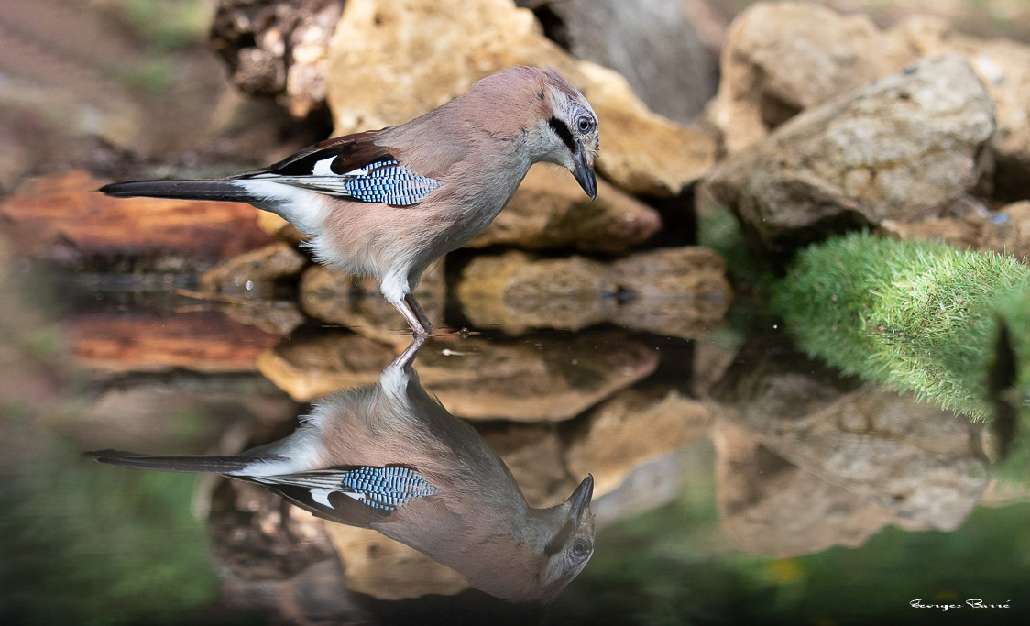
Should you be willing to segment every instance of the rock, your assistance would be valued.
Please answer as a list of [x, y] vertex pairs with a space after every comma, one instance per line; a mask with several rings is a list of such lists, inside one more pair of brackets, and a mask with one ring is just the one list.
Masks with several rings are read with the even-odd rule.
[[1026, 261], [1030, 258], [1030, 202], [1025, 201], [1015, 203], [1005, 206], [997, 213], [993, 214], [982, 223], [980, 247], [991, 249], [1000, 253], [1006, 253]]
[[784, 462], [845, 489], [867, 502], [874, 502], [911, 528], [951, 531], [959, 527], [973, 509], [988, 483], [983, 454], [970, 445], [970, 423], [963, 417], [941, 410], [931, 403], [918, 403], [910, 394], [902, 395], [841, 378], [837, 371], [797, 355], [771, 337], [753, 338], [719, 386], [717, 415], [747, 429], [757, 442]]
[[532, 260], [526, 253], [512, 251], [500, 256], [483, 256], [474, 258], [465, 268], [455, 291], [455, 297], [459, 301], [466, 316], [474, 326], [484, 327], [499, 325], [507, 334], [520, 334], [533, 327], [548, 327], [576, 330], [611, 319], [616, 315], [618, 303], [615, 297], [618, 287], [603, 262], [577, 257]]
[[615, 393], [650, 375], [658, 365], [660, 355], [651, 348], [630, 338], [614, 333], [529, 338], [516, 342], [470, 338], [454, 342], [443, 352], [424, 348], [419, 354], [417, 366], [424, 385], [455, 415], [469, 420], [506, 420], [516, 422], [561, 421], [574, 417]]
[[966, 58], [983, 82], [995, 105], [996, 127], [990, 145], [994, 155], [995, 171], [993, 189], [995, 196], [1005, 200], [1020, 200], [1030, 196], [1030, 122], [1028, 119], [1027, 96], [1030, 91], [1030, 46], [1006, 39], [979, 39], [963, 36], [951, 31], [947, 24], [934, 18], [919, 17], [906, 20], [895, 29], [922, 56], [935, 56], [956, 53]]
[[662, 219], [655, 210], [625, 194], [603, 180], [598, 180], [598, 195], [595, 201], [590, 200], [570, 175], [557, 169], [538, 166], [531, 170], [511, 201], [483, 233], [468, 243], [468, 247], [483, 247], [497, 245], [518, 246], [524, 248], [573, 248], [587, 252], [622, 253], [645, 242], [662, 228]]
[[985, 220], [975, 216], [970, 216], [965, 218], [943, 217], [933, 216], [917, 222], [900, 222], [892, 220], [884, 220], [880, 226], [880, 232], [894, 237], [898, 239], [912, 239], [924, 241], [942, 241], [959, 248], [979, 248], [982, 237], [982, 232]]
[[623, 390], [593, 409], [586, 417], [581, 432], [570, 445], [566, 462], [573, 476], [593, 474], [595, 481], [595, 494], [600, 495], [616, 489], [633, 469], [666, 454], [691, 444], [703, 437], [708, 431], [708, 410], [698, 402], [685, 398], [676, 390], [655, 391]]
[[981, 210], [957, 217], [932, 217], [916, 222], [898, 222], [886, 219], [880, 226], [880, 232], [901, 239], [911, 239], [929, 241], [941, 241], [955, 247], [995, 251], [1000, 254], [1007, 254], [1023, 260], [1030, 258], [1030, 202], [1023, 201], [1007, 205], [996, 211], [989, 211], [982, 205]]
[[294, 302], [257, 299], [243, 299], [239, 301], [227, 303], [218, 308], [227, 316], [239, 323], [253, 325], [267, 333], [283, 337], [287, 336], [305, 321], [298, 305]]
[[[390, 303], [383, 297], [375, 280], [367, 278], [356, 278], [336, 269], [318, 265], [310, 268], [302, 275], [299, 297], [302, 309], [308, 314], [329, 323], [340, 324], [358, 333], [384, 343], [407, 346], [410, 341], [410, 329], [404, 319]], [[437, 326], [443, 323], [445, 296], [444, 271], [441, 263], [436, 263], [427, 270], [414, 293], [430, 320]]]
[[918, 403], [911, 397], [868, 388], [842, 395], [822, 410], [792, 419], [780, 413], [780, 419], [769, 419], [769, 414], [755, 405], [744, 413], [744, 421], [766, 446], [799, 467], [845, 487], [867, 500], [876, 502], [902, 519], [910, 520], [922, 527], [948, 532], [958, 528], [975, 506], [988, 481], [982, 459], [975, 455], [969, 443], [969, 424], [962, 419], [926, 403]]
[[325, 76], [329, 40], [344, 9], [344, 0], [219, 0], [211, 28], [212, 47], [219, 52], [229, 65], [235, 85], [245, 93], [281, 96], [293, 116], [302, 118], [325, 106]]
[[851, 226], [878, 224], [885, 219], [912, 221], [939, 214], [972, 192], [989, 166], [989, 152], [984, 149], [993, 132], [993, 106], [979, 79], [962, 57], [954, 56], [921, 61], [902, 73], [889, 76], [868, 87], [800, 114], [763, 141], [726, 159], [707, 177], [698, 193], [702, 210], [712, 210], [712, 205], [729, 207], [738, 213], [746, 231], [765, 249], [784, 255], [797, 246]]
[[[566, 470], [566, 450], [554, 424], [485, 424], [478, 424], [477, 431], [499, 456], [512, 473], [528, 503], [535, 508], [548, 507], [564, 500], [578, 486], [579, 481]], [[595, 483], [595, 497], [599, 494]]]
[[754, 3], [738, 16], [729, 30], [720, 63], [721, 77], [715, 108], [715, 122], [722, 132], [724, 148], [730, 153], [735, 153], [763, 139], [775, 128], [800, 111], [819, 105], [844, 93], [863, 87], [890, 73], [899, 71], [918, 56], [901, 38], [879, 31], [866, 15], [844, 16], [812, 3]]
[[732, 293], [726, 274], [726, 265], [723, 258], [709, 248], [697, 247], [662, 248], [631, 255], [613, 262], [610, 268], [623, 296], [618, 311], [611, 321], [620, 325], [657, 334], [693, 338], [720, 326], [729, 309]]
[[391, 349], [363, 336], [343, 333], [333, 333], [310, 337], [299, 337], [267, 349], [257, 357], [257, 366], [261, 373], [286, 392], [295, 400], [305, 402], [323, 397], [337, 390], [376, 384], [381, 372], [396, 357]]
[[279, 215], [266, 211], [258, 211], [258, 225], [260, 229], [269, 235], [296, 245], [308, 238], [298, 230], [291, 224]]
[[712, 166], [715, 154], [715, 139], [699, 129], [680, 126], [649, 111], [619, 74], [588, 62], [576, 62], [543, 35], [530, 10], [516, 8], [509, 0], [349, 0], [331, 42], [326, 85], [338, 135], [403, 123], [462, 94], [475, 80], [515, 65], [554, 66], [584, 93], [598, 114], [602, 145], [597, 168], [623, 191], [666, 196], [678, 194]]
[[651, 250], [608, 262], [576, 257], [534, 260], [524, 253], [514, 251], [498, 256], [477, 256], [465, 267], [454, 292], [467, 318], [476, 326], [500, 325], [507, 334], [518, 334], [533, 326], [575, 330], [598, 323], [611, 322], [657, 333], [693, 337], [704, 329], [716, 326], [725, 315], [729, 302], [729, 285], [725, 275], [725, 264], [719, 256], [707, 248], [687, 247]]
[[416, 598], [430, 594], [455, 595], [469, 586], [459, 573], [404, 544], [397, 542], [375, 531], [339, 524], [328, 524], [326, 527], [344, 567], [346, 585], [348, 589], [380, 599], [389, 600]]
[[690, 123], [703, 109], [716, 90], [716, 70], [714, 56], [707, 50], [689, 19], [683, 1], [677, 0], [516, 0], [517, 5], [530, 7], [542, 22], [546, 35], [579, 59], [588, 60], [617, 71], [627, 79], [636, 94], [655, 112], [683, 124]]
[[623, 520], [641, 513], [654, 510], [678, 499], [681, 495], [685, 476], [706, 472], [711, 465], [711, 459], [705, 458], [702, 462], [704, 467], [698, 467], [698, 463], [691, 464], [691, 460], [701, 457], [689, 447], [648, 461], [632, 469], [614, 490], [599, 495], [595, 489], [595, 495], [591, 502], [591, 510], [595, 515], [598, 528], [603, 528], [619, 520]]
[[255, 326], [239, 324], [216, 312], [181, 312], [174, 315], [154, 315], [80, 314], [67, 319], [66, 326], [73, 338], [75, 359], [83, 366], [111, 372], [144, 371], [159, 371], [177, 368], [205, 372], [252, 371], [256, 368], [259, 355], [279, 341], [278, 336], [264, 332]]
[[[614, 393], [650, 375], [658, 365], [658, 354], [644, 345], [616, 334], [586, 336], [541, 338], [516, 343], [473, 338], [448, 340], [445, 350], [431, 343], [419, 352], [416, 364], [423, 385], [455, 416], [474, 420], [505, 420], [518, 422], [559, 421], [574, 417]], [[373, 384], [396, 355], [394, 350], [359, 335], [341, 334], [303, 338], [298, 337], [267, 351], [257, 359], [260, 371], [297, 401], [312, 401], [339, 389]]]
[[201, 288], [208, 292], [230, 291], [248, 291], [254, 282], [269, 282], [299, 273], [308, 261], [292, 247], [284, 242], [276, 242], [266, 246], [223, 261], [203, 274], [201, 280]]
[[203, 202], [142, 198], [118, 199], [96, 193], [96, 189], [108, 181], [98, 180], [85, 171], [71, 170], [51, 173], [25, 183], [0, 208], [0, 216], [7, 221], [6, 229], [21, 256], [52, 259], [75, 265], [91, 258], [135, 257], [159, 257], [163, 263], [171, 258], [207, 261], [228, 258], [271, 243], [271, 239], [256, 226], [257, 208], [241, 203]]
[[358, 602], [346, 587], [343, 569], [337, 557], [315, 563], [289, 579], [283, 580], [249, 580], [240, 578], [224, 568], [220, 571], [220, 593], [232, 598], [231, 611], [259, 616], [272, 622], [286, 624], [360, 624], [372, 621], [368, 612], [358, 607]]
[[[263, 486], [221, 478], [218, 485], [212, 490], [207, 519], [207, 528], [211, 539], [213, 555], [219, 564], [241, 579], [250, 580], [283, 580], [293, 577], [314, 563], [335, 558], [333, 546], [325, 530], [326, 524], [308, 512], [295, 508], [285, 508], [283, 499]], [[283, 516], [283, 510], [289, 511], [288, 516]]]
[[713, 438], [717, 453], [716, 468], [718, 510], [722, 529], [735, 547], [748, 553], [779, 558], [818, 553], [836, 545], [858, 547], [887, 524], [905, 523], [881, 506], [825, 479], [794, 466], [765, 447], [746, 429], [718, 419], [713, 428]]

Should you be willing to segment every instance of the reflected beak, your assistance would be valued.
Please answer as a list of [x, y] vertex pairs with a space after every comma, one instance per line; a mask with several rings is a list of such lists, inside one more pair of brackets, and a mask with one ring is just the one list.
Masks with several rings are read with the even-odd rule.
[[587, 159], [587, 151], [580, 145], [574, 157], [575, 168], [574, 175], [577, 181], [586, 193], [593, 201], [596, 197], [596, 176], [592, 164], [588, 164]]
[[593, 476], [589, 474], [575, 490], [568, 500], [571, 504], [570, 513], [571, 517], [575, 520], [576, 525], [578, 525], [583, 514], [588, 507], [592, 497], [594, 482]]

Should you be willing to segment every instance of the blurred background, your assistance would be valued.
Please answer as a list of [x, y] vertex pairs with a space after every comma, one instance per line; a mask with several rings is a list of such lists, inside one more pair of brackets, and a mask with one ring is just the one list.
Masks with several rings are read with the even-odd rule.
[[[0, 9], [0, 617], [3, 624], [317, 623], [361, 624], [454, 622], [637, 624], [1004, 622], [1030, 615], [1030, 494], [1023, 475], [999, 475], [999, 433], [964, 416], [852, 377], [800, 352], [768, 298], [787, 251], [857, 223], [899, 236], [1023, 254], [1030, 249], [1025, 175], [1030, 159], [1030, 4], [1019, 0], [839, 1], [800, 4], [697, 0], [297, 0], [2, 0]], [[104, 198], [92, 190], [114, 179], [220, 176], [270, 163], [327, 136], [398, 123], [451, 99], [480, 77], [518, 63], [557, 67], [584, 92], [600, 115], [599, 201], [588, 204], [570, 176], [536, 169], [490, 230], [428, 272], [418, 297], [449, 332], [427, 344], [414, 364], [425, 387], [452, 413], [471, 422], [509, 466], [532, 505], [559, 502], [588, 472], [595, 476], [596, 552], [582, 575], [549, 607], [509, 607], [473, 589], [456, 573], [378, 535], [322, 522], [254, 486], [208, 477], [137, 472], [98, 465], [81, 453], [103, 447], [164, 454], [231, 454], [288, 434], [313, 401], [335, 390], [371, 385], [409, 339], [371, 283], [314, 265], [293, 228], [246, 205]], [[957, 110], [991, 119], [985, 131], [949, 129], [942, 150], [961, 154], [953, 193], [910, 215], [853, 217], [869, 182], [844, 183], [846, 202], [828, 192], [807, 204], [848, 205], [846, 217], [821, 215], [772, 231], [748, 213], [744, 180], [764, 171], [760, 155], [821, 105], [946, 52], [959, 54], [976, 73]], [[898, 205], [917, 206], [935, 183], [906, 190]], [[910, 178], [930, 168], [913, 159]], [[818, 123], [803, 136], [824, 137]], [[973, 609], [971, 598], [999, 608]], [[963, 609], [915, 608], [954, 603]]]

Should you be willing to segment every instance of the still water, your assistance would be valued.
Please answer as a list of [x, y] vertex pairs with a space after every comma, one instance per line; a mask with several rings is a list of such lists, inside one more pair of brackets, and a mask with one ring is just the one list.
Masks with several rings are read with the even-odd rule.
[[[288, 325], [289, 302], [213, 301], [190, 297], [191, 281], [180, 277], [57, 276], [11, 262], [0, 310], [0, 623], [255, 623], [466, 623], [724, 624], [1007, 623], [1030, 615], [1030, 488], [995, 476], [991, 432], [915, 400], [847, 379], [794, 351], [787, 328], [739, 301], [722, 326], [684, 337], [598, 324], [577, 332], [543, 330], [512, 336], [491, 325], [440, 333], [414, 353], [403, 335], [373, 338], [301, 317]], [[240, 452], [272, 442], [288, 442], [257, 452], [291, 465], [292, 482], [132, 469], [99, 463], [86, 451], [115, 450], [152, 455], [216, 455], [215, 471], [244, 473]], [[149, 463], [164, 469], [206, 469], [182, 458]], [[351, 472], [326, 489], [323, 468], [340, 466]], [[557, 595], [545, 607], [504, 601]], [[105, 460], [147, 466], [139, 458], [108, 452]], [[385, 466], [406, 468], [398, 475], [352, 473]]]

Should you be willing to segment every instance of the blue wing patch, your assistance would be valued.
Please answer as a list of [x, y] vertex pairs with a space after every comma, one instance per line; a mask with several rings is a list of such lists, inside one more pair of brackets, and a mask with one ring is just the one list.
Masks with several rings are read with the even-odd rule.
[[410, 205], [416, 203], [440, 186], [440, 182], [428, 177], [421, 176], [403, 167], [394, 158], [386, 157], [369, 165], [365, 169], [347, 173], [344, 188], [349, 195], [363, 202], [397, 205]]
[[345, 493], [364, 496], [364, 502], [371, 507], [384, 511], [391, 512], [413, 499], [420, 498], [435, 494], [438, 490], [413, 469], [400, 466], [390, 467], [359, 467], [344, 473], [341, 484]]

